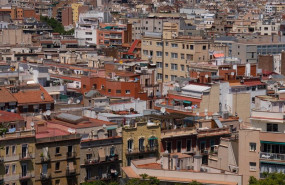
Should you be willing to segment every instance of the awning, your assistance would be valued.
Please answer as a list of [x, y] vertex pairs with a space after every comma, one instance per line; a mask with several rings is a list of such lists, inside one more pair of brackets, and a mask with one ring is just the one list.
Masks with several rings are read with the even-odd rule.
[[147, 140], [157, 140], [159, 138], [155, 137], [152, 137]]
[[183, 103], [189, 104], [193, 104], [191, 103], [193, 102], [189, 101], [184, 100]]
[[285, 141], [283, 144], [283, 142], [279, 142], [265, 141], [261, 141], [261, 143], [268, 144], [272, 144], [281, 145], [285, 145]]
[[276, 166], [276, 164], [281, 165], [285, 165], [285, 163], [276, 162], [270, 161], [261, 161], [261, 163], [271, 164], [275, 164]]
[[116, 127], [107, 127], [107, 130], [112, 130], [116, 129]]
[[98, 152], [99, 154], [99, 161], [105, 161], [106, 157], [105, 155], [105, 151], [102, 147], [101, 150], [100, 148]]

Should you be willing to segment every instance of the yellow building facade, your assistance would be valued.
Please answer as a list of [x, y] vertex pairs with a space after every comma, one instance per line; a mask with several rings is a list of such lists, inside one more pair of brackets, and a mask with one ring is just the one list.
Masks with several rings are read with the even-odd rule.
[[131, 160], [136, 159], [138, 159], [150, 157], [159, 157], [160, 155], [160, 133], [161, 135], [160, 123], [156, 122], [153, 123], [145, 121], [140, 121], [133, 124], [128, 125], [124, 126], [122, 130], [123, 146], [123, 153], [122, 158], [123, 166], [129, 166], [131, 162]]
[[30, 185], [34, 184], [35, 180], [35, 171], [34, 167], [35, 157], [35, 130], [28, 130], [26, 131], [16, 131], [12, 133], [7, 133], [3, 136], [0, 139], [0, 185], [2, 181], [2, 183], [6, 185]]
[[178, 28], [177, 24], [173, 23], [164, 23], [162, 35], [154, 34], [147, 34], [143, 37], [142, 42], [142, 60], [150, 60], [157, 65], [157, 80], [160, 82], [167, 82], [175, 80], [176, 77], [188, 77], [190, 63], [199, 62], [205, 62], [209, 60], [209, 49], [210, 41], [206, 40], [201, 37], [178, 36]]

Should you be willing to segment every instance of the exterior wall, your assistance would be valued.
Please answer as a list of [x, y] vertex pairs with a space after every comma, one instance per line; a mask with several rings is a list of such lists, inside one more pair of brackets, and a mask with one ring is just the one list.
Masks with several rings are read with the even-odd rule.
[[250, 107], [251, 97], [250, 93], [238, 93], [236, 94], [230, 94], [231, 97], [232, 95], [232, 114], [233, 114], [237, 113], [238, 117], [242, 119], [243, 121], [248, 122], [249, 122], [250, 112], [251, 111]]
[[[20, 185], [20, 179], [28, 178], [26, 180], [28, 184], [29, 185], [30, 185], [34, 184], [35, 178], [34, 160], [35, 158], [34, 154], [35, 152], [35, 134], [33, 131], [29, 130], [30, 131], [25, 131], [15, 132], [10, 134], [6, 132], [5, 137], [4, 137], [0, 139], [0, 147], [1, 147], [5, 148], [0, 150], [0, 155], [4, 162], [0, 162], [0, 176], [4, 178], [5, 183], [16, 183], [16, 185]], [[22, 160], [22, 145], [25, 145], [23, 144], [28, 144], [28, 149], [26, 158]], [[22, 178], [22, 167], [20, 167], [24, 164], [28, 165], [27, 166], [27, 175]], [[6, 166], [9, 166], [9, 170], [8, 174], [5, 174], [5, 170]], [[7, 156], [6, 154], [6, 147], [9, 146], [9, 151]], [[13, 165], [15, 165], [15, 170], [13, 173], [12, 166]], [[15, 151], [13, 154], [12, 147], [13, 146], [15, 147]], [[15, 139], [16, 135], [20, 136]]]
[[[243, 184], [248, 184], [249, 177], [252, 176], [259, 178], [259, 168], [260, 170], [259, 163], [260, 141], [259, 140], [259, 131], [257, 130], [240, 130], [239, 133], [239, 152], [240, 150], [239, 154], [239, 174], [244, 176], [243, 177]], [[250, 143], [256, 143], [256, 150], [254, 151], [250, 151]], [[250, 162], [252, 162], [256, 164], [256, 165], [255, 169], [250, 169]]]
[[274, 69], [273, 56], [271, 55], [259, 55], [258, 60], [258, 68], [264, 70], [272, 72], [274, 71]]
[[4, 29], [0, 35], [0, 43], [4, 45], [8, 44], [9, 45], [13, 45], [24, 44], [28, 45], [32, 44], [32, 38], [31, 34], [24, 34], [22, 30], [20, 29]]
[[202, 96], [202, 100], [200, 104], [200, 111], [203, 112], [207, 109], [209, 113], [210, 112], [219, 112], [219, 98], [215, 98], [218, 97], [219, 97], [220, 91], [219, 84], [215, 84], [211, 86], [211, 88], [210, 93], [208, 95], [204, 95]]
[[71, 3], [72, 12], [73, 22], [74, 24], [78, 22], [79, 16], [79, 7], [84, 6], [81, 4], [77, 3], [73, 3], [72, 5]]
[[[128, 166], [128, 161], [127, 163], [128, 158], [132, 160], [132, 159], [152, 157], [159, 157], [160, 140], [160, 136], [161, 132], [160, 129], [160, 125], [158, 124], [152, 126], [148, 126], [146, 122], [137, 122], [134, 127], [130, 126], [125, 126], [122, 131], [123, 145], [122, 151], [123, 153], [122, 159], [123, 161], [122, 166]], [[144, 147], [147, 148], [149, 138], [153, 137], [153, 136], [157, 138], [157, 145], [154, 150], [148, 153], [149, 152], [141, 152], [137, 149], [139, 149], [139, 140], [140, 138], [144, 138]], [[128, 142], [129, 138], [133, 140], [133, 144], [132, 149], [133, 147], [133, 152], [129, 153], [128, 150]]]
[[[149, 60], [150, 55], [152, 60], [157, 66], [158, 79], [157, 77], [158, 82], [161, 82], [163, 76], [164, 82], [173, 81], [177, 77], [188, 77], [189, 64], [193, 62], [204, 62], [209, 60], [208, 45], [208, 41], [200, 39], [194, 39], [196, 38], [191, 39], [187, 38], [183, 39], [182, 38], [164, 39], [154, 37], [150, 37], [144, 36], [142, 42], [142, 60]], [[172, 58], [172, 53], [177, 54], [177, 58]], [[173, 68], [171, 64], [177, 64], [177, 69]], [[177, 47], [172, 47], [172, 43], [173, 45], [177, 44]], [[193, 50], [189, 48], [193, 46]], [[157, 55], [160, 51], [161, 55]], [[180, 56], [184, 54], [184, 58]], [[160, 43], [163, 43], [161, 47]]]
[[73, 24], [72, 8], [71, 7], [67, 7], [63, 9], [62, 12], [62, 22], [63, 26], [68, 26]]
[[[36, 185], [42, 185], [42, 183], [47, 182], [54, 184], [58, 181], [62, 184], [71, 185], [79, 183], [80, 165], [80, 135], [66, 135], [68, 136], [62, 136], [50, 138], [45, 138], [37, 139], [36, 148], [36, 153], [35, 151], [36, 156], [35, 163], [36, 161], [35, 168], [35, 179]], [[42, 167], [43, 164], [47, 164], [47, 173], [48, 179], [41, 178], [41, 173], [43, 172]], [[74, 167], [75, 171], [72, 170], [68, 171], [68, 162], [73, 162]], [[48, 156], [43, 158], [43, 149], [48, 146]], [[74, 152], [68, 153], [68, 146], [72, 146]], [[60, 147], [60, 152], [56, 154], [56, 147]], [[60, 165], [58, 170], [56, 170], [56, 164], [58, 161]], [[66, 137], [67, 141], [63, 138]]]

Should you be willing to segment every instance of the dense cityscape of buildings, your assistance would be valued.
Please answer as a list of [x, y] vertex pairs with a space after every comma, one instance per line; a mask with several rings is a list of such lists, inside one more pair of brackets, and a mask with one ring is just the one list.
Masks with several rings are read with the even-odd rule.
[[251, 177], [264, 180], [266, 173], [285, 173], [285, 2], [270, 0], [202, 0], [144, 0], [0, 0], [0, 185], [78, 185], [87, 182], [103, 181], [107, 182], [116, 181], [122, 185], [126, 184], [130, 179], [141, 178], [145, 175], [156, 177], [162, 185], [186, 184], [196, 181], [201, 184], [238, 185], [247, 185]]

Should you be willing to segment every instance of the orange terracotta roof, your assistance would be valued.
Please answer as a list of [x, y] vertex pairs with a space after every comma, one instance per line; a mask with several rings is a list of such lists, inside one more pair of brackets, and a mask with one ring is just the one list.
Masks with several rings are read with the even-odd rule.
[[224, 57], [224, 54], [222, 53], [216, 53], [218, 54], [214, 54], [215, 59], [216, 58], [220, 57]]
[[10, 91], [5, 88], [6, 87], [1, 87], [0, 90], [0, 103], [16, 102], [17, 102], [16, 98], [9, 92]]
[[161, 164], [155, 163], [149, 163], [147, 164], [137, 165], [138, 168], [142, 168], [153, 169], [162, 169]]
[[0, 111], [0, 122], [7, 122], [5, 123], [9, 122], [20, 121], [25, 119], [19, 114], [5, 111]]
[[[48, 93], [41, 85], [39, 90], [22, 90], [17, 93], [13, 93], [14, 97], [17, 99], [18, 105], [29, 104], [34, 104], [49, 103], [53, 103], [54, 101], [53, 99]], [[44, 96], [44, 99], [41, 98], [42, 92]]]

